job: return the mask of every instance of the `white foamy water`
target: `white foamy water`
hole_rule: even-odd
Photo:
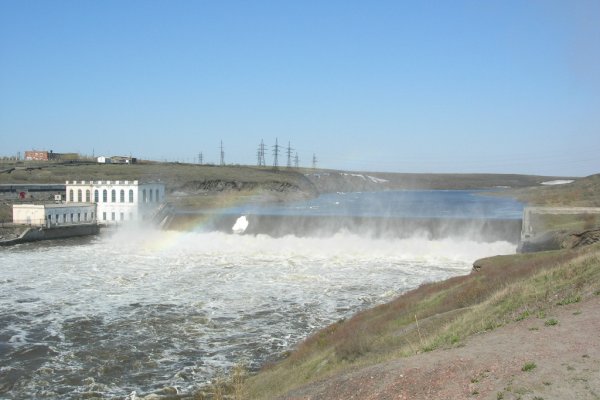
[[[168,386],[187,394],[211,379],[217,371],[241,361],[255,367],[287,350],[315,330],[366,307],[385,302],[425,281],[433,281],[468,273],[475,259],[490,255],[513,253],[516,245],[505,242],[486,243],[449,239],[434,241],[418,238],[399,240],[372,239],[350,234],[341,234],[328,238],[271,237],[217,233],[188,233],[123,230],[110,237],[31,244],[0,250],[0,397],[68,398],[91,392],[112,396],[123,397],[135,390],[138,394],[147,394]]]

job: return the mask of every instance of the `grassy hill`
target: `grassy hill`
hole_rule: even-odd
[[[506,193],[528,203],[543,206],[557,206],[600,207],[600,174],[596,174],[587,177],[578,179],[569,184],[552,186],[540,186],[532,188],[516,190]]]

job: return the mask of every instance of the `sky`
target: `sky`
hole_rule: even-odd
[[[282,145],[279,163],[285,165],[288,142],[303,166],[310,167],[315,154],[318,167],[366,171],[475,173],[515,173],[583,177],[600,171],[600,0],[408,1],[312,1],[220,1],[0,0],[0,156],[12,156],[33,149],[99,155],[130,155],[144,159],[197,162],[200,152],[205,163],[219,163],[221,140],[226,163],[255,165],[261,139],[267,147],[266,164],[272,164],[275,141]]]

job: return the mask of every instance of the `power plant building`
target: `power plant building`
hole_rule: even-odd
[[[94,203],[96,207],[97,222],[101,224],[115,224],[130,221],[146,220],[152,216],[165,199],[165,187],[163,183],[153,182],[142,183],[137,180],[130,181],[126,180],[119,181],[66,181],[66,203]]]

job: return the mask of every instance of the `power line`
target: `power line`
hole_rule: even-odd
[[[221,139],[220,152],[220,165],[222,166],[226,165],[225,164],[224,152],[223,143]]]
[[[260,166],[266,166],[265,155],[265,147],[264,142],[261,138],[261,142],[258,149],[257,154],[257,165]]]
[[[276,137],[276,142],[274,147],[273,145],[273,152],[274,160],[273,165],[274,169],[278,169],[278,158],[280,146],[278,144],[278,140]]]
[[[292,151],[291,144],[288,140],[288,145],[286,155],[287,153],[287,168],[291,168],[292,164],[292,157],[291,159]]]

